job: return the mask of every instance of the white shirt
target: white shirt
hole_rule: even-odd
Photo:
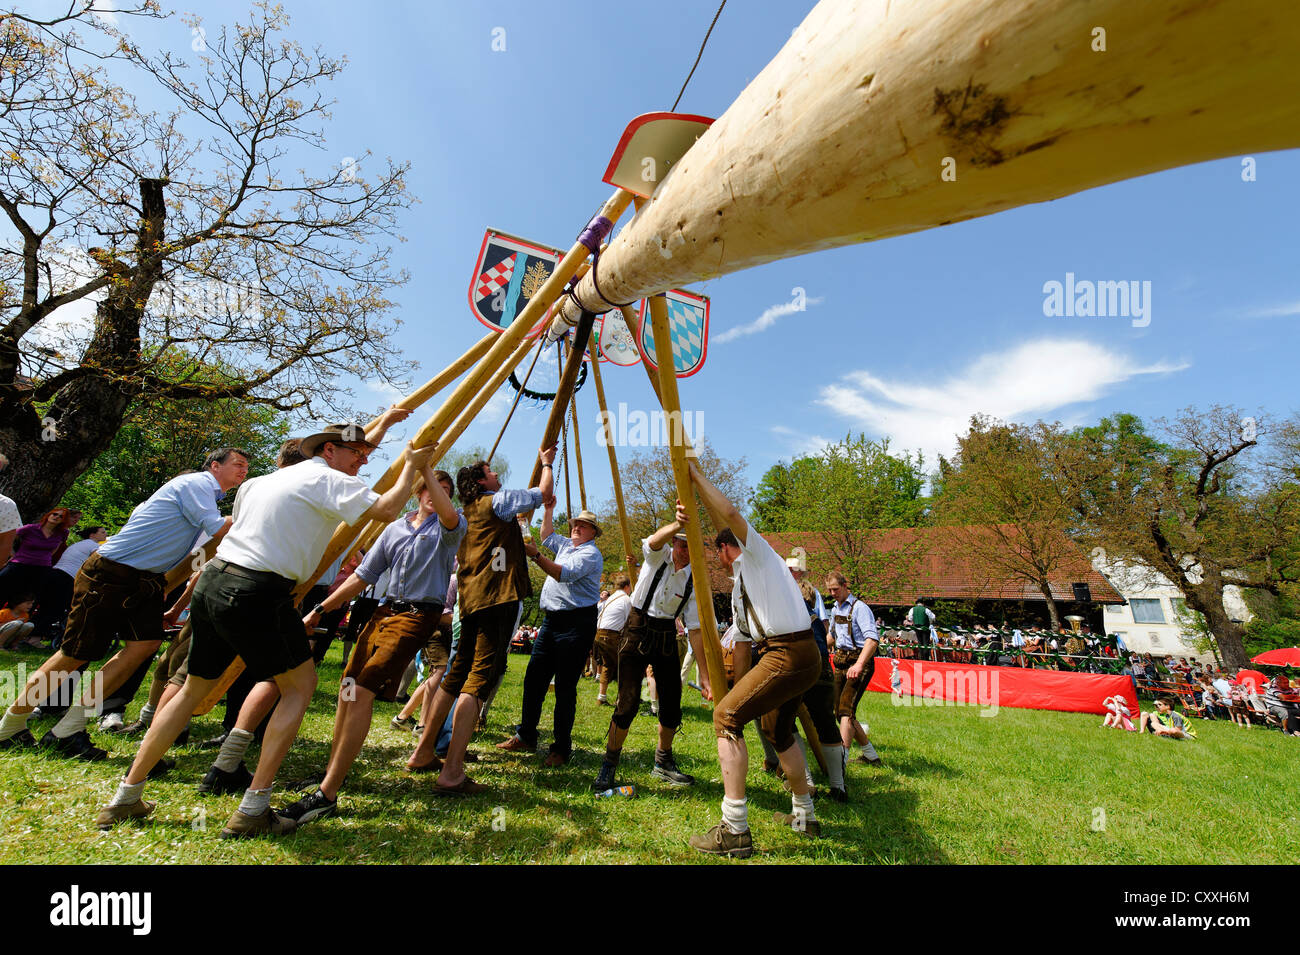
[[[0,533],[19,530],[23,525],[18,510],[14,501],[6,496],[0,494]]]
[[[620,632],[624,629],[632,604],[631,597],[622,590],[618,590],[606,600],[598,618],[597,628],[611,631]]]
[[[644,563],[638,574],[637,583],[631,598],[631,606],[639,608],[645,605],[653,579],[661,564],[669,563],[648,608],[649,615],[661,619],[672,619],[681,603],[691,572],[689,561],[681,570],[675,570],[671,563],[672,545],[671,540],[657,551],[651,550],[648,537],[643,542],[642,550]],[[688,629],[696,629],[700,627],[694,589],[681,614]]]
[[[733,583],[732,600],[733,619],[741,632],[738,640],[759,639],[763,636],[788,635],[808,631],[810,627],[809,614],[798,583],[792,577],[785,562],[759,532],[746,523],[746,544],[739,545],[743,554],[732,564]],[[742,583],[751,608],[759,620],[748,619],[740,596]]]
[[[99,548],[101,542],[88,538],[79,541],[68,547],[54,567],[74,578],[76,577],[84,561]]]
[[[248,569],[269,572],[301,583],[312,576],[339,522],[355,524],[379,497],[363,480],[330,468],[320,456],[245,482],[233,526],[218,547],[215,556]]]

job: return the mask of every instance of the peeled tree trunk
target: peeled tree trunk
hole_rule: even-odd
[[[31,400],[13,391],[0,404],[0,448],[11,464],[0,476],[0,491],[14,500],[26,521],[54,506],[100,453],[106,450],[120,429],[132,400],[139,396],[140,326],[147,302],[162,273],[161,264],[133,270],[129,281],[117,275],[118,263],[105,258],[104,267],[114,277],[96,308],[94,333],[78,369],[83,372],[59,388],[44,415],[38,414]],[[140,190],[143,214],[134,250],[139,261],[146,262],[162,240],[166,214],[162,179],[141,179]]]
[[[821,0],[769,64],[665,176],[648,205],[612,240],[599,265],[599,289],[612,302],[624,302],[790,256],[914,232],[1063,196],[1119,180],[1217,158],[1300,146],[1300,97],[1295,95],[1295,51],[1300,48],[1300,6],[1268,0],[1216,3],[1203,0],[1034,0]],[[600,301],[592,271],[579,285],[577,298],[594,309]],[[579,309],[566,299],[562,321],[575,324]]]

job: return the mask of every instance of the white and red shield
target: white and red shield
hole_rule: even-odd
[[[562,251],[490,229],[485,234],[469,290],[469,302],[476,317],[481,323],[498,332],[506,329],[553,273],[562,256]]]

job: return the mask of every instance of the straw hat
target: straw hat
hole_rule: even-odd
[[[363,425],[355,422],[340,422],[326,425],[320,431],[302,438],[300,442],[300,450],[305,459],[316,455],[323,444],[327,441],[338,443],[365,443],[372,448],[377,447],[376,443],[368,439]]]

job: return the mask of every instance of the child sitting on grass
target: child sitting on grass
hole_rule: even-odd
[[[1103,701],[1103,706],[1107,707],[1108,712],[1103,721],[1103,727],[1109,727],[1122,728],[1131,732],[1134,728],[1131,718],[1131,712],[1124,697],[1119,695],[1107,697]]]
[[[1174,710],[1174,701],[1168,697],[1160,697],[1155,702],[1155,711],[1141,714],[1139,725],[1139,733],[1150,732],[1157,736],[1183,740],[1196,738],[1196,734],[1185,723],[1181,714]]]
[[[34,628],[34,624],[27,622],[33,606],[34,598],[25,594],[13,604],[0,609],[0,647],[8,649],[24,646],[41,647],[41,643],[29,637]]]

